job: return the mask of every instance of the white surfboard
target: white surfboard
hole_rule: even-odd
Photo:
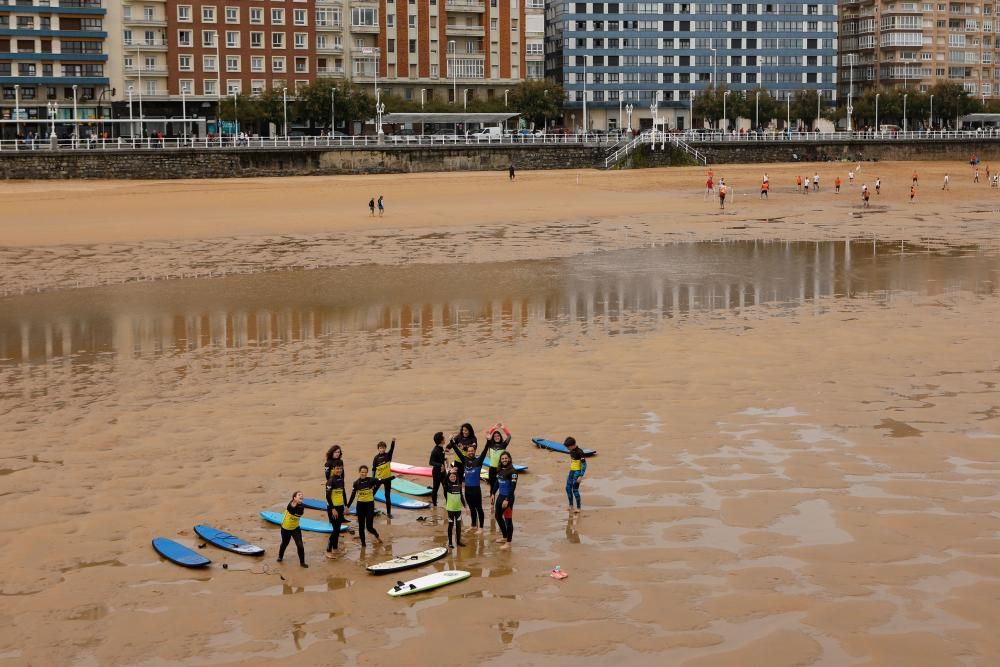
[[[374,574],[386,574],[412,568],[421,566],[444,557],[448,551],[445,547],[437,547],[423,551],[399,556],[387,561],[366,567],[368,571]]]
[[[431,574],[406,582],[399,582],[386,593],[394,597],[398,597],[423,592],[464,580],[470,577],[470,572],[466,571],[450,570],[440,572]]]

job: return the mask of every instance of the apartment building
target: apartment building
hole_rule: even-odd
[[[819,0],[793,4],[757,3],[572,2],[568,0],[551,0],[546,11],[546,73],[567,90],[567,124],[583,128],[585,108],[589,129],[609,129],[626,126],[631,108],[632,127],[652,127],[655,116],[658,125],[668,128],[690,127],[693,97],[710,85],[718,85],[736,91],[764,88],[775,99],[784,99],[803,89],[817,90],[831,104],[837,97],[837,0]]]
[[[74,105],[77,118],[87,120],[109,115],[110,92],[105,43],[107,35],[106,10],[101,0],[0,0],[0,114],[5,122],[3,128],[3,138],[13,138],[17,132],[45,136],[55,127],[57,134],[66,135],[73,131]]]
[[[985,98],[996,97],[1000,83],[1000,66],[996,65],[1000,49],[1000,35],[995,34],[995,23],[1000,23],[1000,5],[963,2],[882,2],[878,0],[844,2],[841,7],[840,74],[840,95],[847,98],[852,79],[854,96],[867,89],[886,87],[912,88],[923,91],[939,81],[959,82],[972,95]]]

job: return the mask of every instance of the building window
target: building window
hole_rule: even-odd
[[[179,47],[184,47],[188,48],[192,47],[192,32],[194,31],[188,29],[188,30],[177,30],[178,44]]]
[[[408,17],[408,27],[411,28],[416,28],[417,26],[417,16],[414,14],[410,14]]]
[[[237,79],[228,79],[227,82],[227,95],[234,96],[240,94],[242,90],[241,80]]]
[[[265,72],[265,60],[264,56],[251,56],[251,72]]]
[[[145,56],[144,59],[144,71],[154,71],[157,69],[157,65],[155,56]]]
[[[194,87],[194,79],[179,79],[179,88],[182,93],[187,94],[192,94]]]
[[[127,29],[123,31],[123,41],[124,45],[128,46],[132,45],[133,38],[133,34],[132,30]]]
[[[238,56],[226,56],[226,72],[241,72],[241,58]]]
[[[177,5],[177,18],[178,22],[192,22],[192,5]],[[124,10],[127,6],[127,5],[123,7]]]
[[[213,6],[202,6],[202,23],[216,23],[216,8]]]
[[[286,71],[285,66],[285,57],[281,56],[272,57],[271,69],[273,73],[283,73]]]
[[[264,25],[264,12],[263,8],[255,7],[250,8],[250,23],[257,25]]]
[[[225,9],[225,19],[227,24],[239,24],[240,20],[239,7],[235,7],[227,6]]]
[[[193,64],[193,57],[190,55],[179,55],[178,58],[178,70],[187,72],[194,71]]]
[[[217,84],[217,80],[213,79],[204,79],[203,82],[203,93],[208,96],[216,96],[218,88]]]
[[[308,73],[308,58],[304,57],[295,57],[295,73]]]
[[[417,40],[413,39],[409,40],[409,53],[414,54],[417,52]]]
[[[258,49],[264,48],[264,32],[250,32],[250,42],[251,48]]]
[[[307,49],[307,33],[294,33],[294,48],[299,49]]]
[[[294,25],[299,26],[307,26],[307,11],[304,9],[293,9],[293,19]]]
[[[376,8],[364,7],[352,7],[352,26],[378,26],[378,12]]]
[[[237,31],[226,31],[226,44],[227,48],[240,48],[240,33]]]
[[[276,8],[271,8],[271,25],[284,25],[284,9]]]
[[[272,32],[272,48],[277,49],[285,49],[285,43],[284,38],[285,36],[283,32]]]
[[[216,31],[212,30],[202,30],[202,47],[213,48],[217,45],[216,36]]]
[[[145,6],[143,10],[143,17],[145,21],[151,21],[155,20],[155,13],[153,7]]]
[[[203,59],[202,72],[217,72],[217,63],[216,56],[210,56],[206,55],[202,57]]]
[[[264,80],[255,79],[251,81],[251,94],[255,96],[263,94],[264,90],[265,82]]]

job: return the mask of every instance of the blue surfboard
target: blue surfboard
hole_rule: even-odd
[[[152,545],[155,551],[163,557],[176,564],[186,567],[195,568],[208,566],[211,562],[211,560],[178,543],[163,537],[159,537],[152,540]]]
[[[259,546],[250,544],[243,540],[233,535],[206,525],[199,524],[193,527],[196,534],[207,542],[213,545],[231,552],[243,555],[258,556],[265,554],[265,549]]]
[[[569,450],[562,443],[541,438],[533,438],[532,441],[537,447],[543,448],[562,453],[568,454]],[[584,456],[592,456],[596,454],[597,450],[587,449],[583,449]]]
[[[328,504],[325,500],[312,498],[303,498],[303,506],[309,509],[326,512],[328,508]],[[347,513],[350,515],[356,515],[356,506],[352,505],[348,509]],[[375,515],[381,514],[381,510],[375,509]],[[345,518],[345,522],[349,520]]]
[[[393,494],[391,498],[391,506],[407,509],[424,509],[430,507],[430,503],[411,499]],[[384,489],[379,488],[374,496],[375,500],[380,502],[385,503],[385,496]]]
[[[301,518],[299,524],[301,529],[305,531],[323,533],[333,533],[333,526],[328,522],[309,519],[305,518]],[[267,511],[259,513],[264,520],[280,526],[284,517],[284,512],[274,512]],[[348,526],[342,524],[340,533],[348,531]]]

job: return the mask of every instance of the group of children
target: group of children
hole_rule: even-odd
[[[443,432],[435,432],[429,460],[432,476],[431,504],[437,508],[440,490],[447,515],[448,548],[466,546],[462,541],[462,517],[464,508],[469,510],[472,531],[481,532],[485,527],[485,514],[483,506],[482,471],[486,466],[491,510],[502,536],[496,540],[504,550],[510,547],[514,531],[513,514],[518,476],[508,449],[511,439],[510,430],[500,422],[487,430],[487,445],[478,453],[478,440],[471,424],[465,423],[447,441]],[[324,468],[327,515],[332,528],[326,551],[327,558],[334,558],[340,547],[339,538],[346,511],[356,501],[357,533],[362,549],[366,548],[366,532],[381,544],[381,537],[374,525],[376,495],[382,490],[388,519],[392,519],[391,484],[394,477],[391,466],[396,443],[393,438],[389,445],[380,440],[370,467],[364,464],[358,466],[358,476],[347,495],[342,446],[334,445],[327,450]],[[302,568],[307,566],[299,522],[304,512],[304,496],[296,490],[287,506],[281,525],[281,542],[277,561],[282,562],[288,544],[294,540]],[[566,487],[569,511],[578,513],[581,507],[580,484],[587,468],[583,452],[571,436],[563,441],[570,454],[570,466]],[[449,462],[447,451],[454,453]]]

